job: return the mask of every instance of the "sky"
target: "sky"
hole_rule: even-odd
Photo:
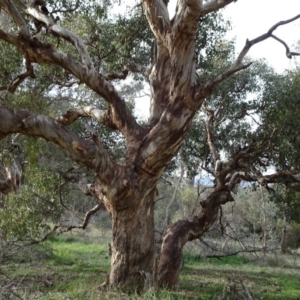
[[[227,6],[223,10],[225,18],[230,19],[232,24],[232,30],[227,36],[227,38],[236,38],[236,52],[242,49],[247,38],[250,40],[259,36],[268,31],[270,27],[280,21],[286,20],[300,14],[300,0],[239,0]],[[265,58],[279,73],[293,66],[295,59],[290,60],[285,55],[285,48],[273,39],[269,39],[252,47],[248,55],[254,58]],[[291,47],[298,41],[300,41],[300,19],[290,24],[282,26],[273,33],[285,41],[290,46],[291,52],[295,48]],[[169,4],[170,16],[175,9],[177,0],[170,0]],[[296,59],[300,62],[300,58]]]
[[[235,38],[236,42],[236,53],[238,54],[244,46],[247,39],[251,40],[265,33],[275,24],[280,21],[286,20],[300,14],[300,0],[239,0],[227,6],[223,11],[225,18],[231,19],[232,29],[225,38],[231,39]],[[290,69],[294,66],[296,61],[300,62],[300,57],[291,60],[286,57],[284,46],[273,39],[269,39],[252,47],[248,54],[254,59],[264,58],[278,73]],[[291,51],[295,51],[296,41],[300,41],[300,19],[290,24],[279,27],[273,34],[285,41],[289,46]],[[136,110],[139,115],[144,117],[148,114],[149,108],[148,102],[143,99],[136,101]],[[170,17],[174,14],[176,4],[178,0],[170,0],[169,5]]]

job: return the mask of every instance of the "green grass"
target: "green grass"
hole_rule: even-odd
[[[42,253],[37,260],[27,260],[23,258],[21,263],[17,263],[16,259],[0,267],[1,271],[13,278],[18,292],[27,300],[64,300],[68,299],[72,300],[81,299],[93,300],[104,299],[162,299],[166,300],[187,299],[210,300],[234,300],[245,299],[245,287],[250,293],[253,299],[276,300],[300,300],[300,270],[294,268],[263,265],[256,264],[242,257],[229,257],[222,259],[212,259],[200,260],[189,254],[185,254],[185,264],[178,285],[172,290],[148,291],[142,295],[134,294],[128,295],[113,291],[103,291],[100,287],[101,283],[105,281],[109,272],[110,261],[108,253],[108,245],[106,241],[99,242],[98,238],[96,239],[80,236],[67,235],[57,238],[53,238],[46,243],[46,247],[52,249],[52,254],[47,253],[43,259]],[[0,286],[6,279],[0,274]]]
[[[228,264],[233,265],[239,265],[247,263],[249,261],[247,258],[238,256],[229,256],[221,258],[212,258],[205,260],[200,260],[196,257],[195,256],[188,253],[184,253],[184,258],[185,264],[191,265],[195,264],[196,265],[202,264],[206,264],[206,262],[209,262],[209,264],[216,265],[224,265]]]
[[[300,270],[291,268],[277,268],[266,266],[259,266],[242,257],[229,257],[222,259],[209,259],[200,261],[189,256],[188,255],[179,285],[183,288],[187,288],[194,291],[194,294],[198,294],[198,299],[214,299],[218,296],[222,295],[224,299],[242,299],[245,292],[243,285],[246,287],[254,299],[279,300],[300,300]]]

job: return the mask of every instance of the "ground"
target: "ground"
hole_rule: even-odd
[[[69,299],[75,300],[87,299],[91,300],[100,299],[174,299],[233,300],[248,299],[285,300],[300,299],[300,257],[288,255],[284,256],[271,254],[259,258],[254,256],[240,257],[230,257],[222,260],[216,259],[199,260],[190,254],[186,253],[184,267],[177,287],[171,291],[162,290],[158,292],[153,290],[139,295],[133,291],[131,295],[123,294],[117,291],[107,291],[100,286],[107,278],[110,262],[108,247],[109,238],[89,233],[80,232],[53,238],[37,250],[33,248],[29,248],[9,261],[0,266],[0,299],[22,299],[56,300]]]

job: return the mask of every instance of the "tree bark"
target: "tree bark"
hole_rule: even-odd
[[[168,0],[142,0],[143,9],[154,36],[157,50],[148,80],[151,91],[151,109],[150,122],[144,126],[137,122],[123,98],[106,75],[100,73],[95,65],[87,47],[81,38],[64,28],[49,15],[45,15],[35,7],[19,1],[0,0],[0,7],[9,15],[15,24],[15,29],[6,31],[0,28],[0,39],[12,46],[22,54],[26,60],[26,72],[19,75],[17,80],[7,90],[11,92],[28,77],[34,77],[34,64],[51,64],[59,67],[75,77],[107,102],[108,108],[105,112],[90,108],[79,108],[69,112],[57,120],[25,110],[12,109],[6,106],[0,107],[0,139],[14,132],[42,138],[59,146],[77,163],[86,167],[95,174],[95,182],[85,186],[102,201],[112,216],[113,228],[110,282],[111,287],[134,288],[142,287],[147,280],[155,279],[155,249],[153,208],[156,182],[169,162],[177,153],[196,113],[201,107],[205,98],[211,94],[216,85],[240,70],[247,68],[250,64],[243,65],[243,59],[252,46],[270,37],[282,42],[272,34],[277,27],[291,22],[300,16],[276,24],[265,34],[251,41],[247,40],[246,45],[230,69],[214,78],[209,78],[203,82],[196,82],[195,48],[199,23],[204,16],[228,5],[235,0],[218,1],[178,0],[175,16],[170,20],[167,7]],[[201,203],[202,209],[198,215],[192,218],[175,223],[168,229],[164,239],[158,273],[158,284],[170,287],[176,284],[182,263],[182,250],[186,242],[201,237],[217,218],[220,205],[233,200],[229,192],[237,182],[237,177],[244,178],[241,174],[226,183],[226,176],[233,172],[239,163],[239,171],[248,167],[238,161],[242,156],[232,160],[231,164],[223,171],[221,161],[213,142],[213,127],[208,125],[209,144],[216,166],[215,174],[217,187],[209,197]],[[91,139],[85,139],[71,130],[68,126],[78,117],[91,117],[107,127],[118,130],[126,140],[127,152],[122,163],[114,160],[102,143],[96,132]],[[45,25],[51,34],[62,39],[76,51],[71,55],[61,49],[33,35],[30,28],[28,15]],[[298,55],[286,49],[288,57]],[[6,191],[7,185],[1,189]]]
[[[122,210],[112,209],[112,219],[113,223],[111,249],[111,269],[109,282],[111,287],[118,287],[126,290],[131,288],[140,289],[153,284],[155,275],[156,265],[156,256],[154,232],[154,218],[153,214],[154,206],[155,187],[150,190],[146,191],[141,199],[140,193],[135,193],[132,201],[134,204]]]
[[[183,248],[188,241],[191,241],[201,237],[214,223],[217,219],[220,205],[224,204],[229,201],[233,201],[233,198],[225,186],[221,188],[216,188],[208,198],[201,203],[202,209],[198,215],[188,219],[179,221],[172,225],[167,231],[164,237],[162,246],[161,255],[158,267],[158,282],[159,286],[170,288],[174,286],[177,282],[179,277],[183,261],[183,256],[182,252]]]

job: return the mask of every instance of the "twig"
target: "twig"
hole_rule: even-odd
[[[245,286],[242,280],[240,280],[241,286],[242,284],[243,289],[249,300],[253,300],[253,299],[246,285]]]

